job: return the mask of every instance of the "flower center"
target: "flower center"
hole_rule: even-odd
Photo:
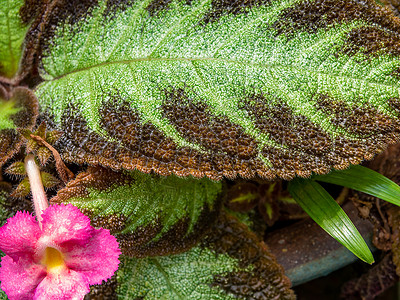
[[[61,271],[65,266],[63,256],[61,252],[51,247],[46,247],[45,252],[42,262],[46,267],[47,265],[47,271],[52,273]]]

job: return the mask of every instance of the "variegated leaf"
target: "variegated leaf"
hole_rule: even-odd
[[[399,140],[400,84],[400,21],[374,1],[340,0],[193,0],[87,1],[56,1],[41,27],[40,40],[41,75],[44,80],[36,89],[43,112],[49,117],[51,126],[66,131],[58,146],[65,160],[80,163],[99,164],[117,169],[138,169],[144,172],[154,171],[158,174],[201,177],[207,176],[213,179],[258,176],[270,179],[279,176],[288,180],[296,176],[309,176],[311,172],[326,173],[332,168],[341,169],[371,158],[389,144]]]
[[[94,288],[91,294],[94,299],[99,295],[107,294],[110,299],[172,299],[226,300],[231,299],[280,299],[284,300],[295,299],[294,293],[290,288],[290,282],[284,274],[281,266],[277,264],[275,259],[264,244],[242,224],[235,218],[222,214],[208,236],[203,240],[202,244],[182,254],[160,257],[154,257],[138,259],[122,256],[121,263],[117,276],[110,283]]]
[[[141,173],[137,171],[121,173],[102,168],[89,168],[88,172],[81,173],[63,189],[59,191],[56,197],[52,198],[51,203],[71,203],[79,208],[90,217],[93,225],[109,229],[118,238],[123,254],[138,257],[167,255],[184,251],[193,247],[210,227],[219,213],[220,203],[221,183],[212,181],[208,179],[179,178],[175,176],[163,177]]]

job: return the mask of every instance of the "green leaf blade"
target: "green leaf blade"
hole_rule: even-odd
[[[98,162],[114,169],[138,169],[146,173],[153,171],[161,175],[208,177],[214,179],[258,176],[270,179],[277,177],[290,179],[297,175],[304,177],[326,173],[332,168],[342,169],[370,158],[382,150],[380,146],[392,143],[400,136],[400,87],[396,74],[400,67],[397,36],[400,26],[399,20],[384,15],[378,6],[351,1],[348,10],[343,12],[344,1],[239,1],[232,3],[214,0],[173,1],[143,0],[123,5],[116,4],[110,8],[106,0],[92,5],[73,23],[67,15],[56,15],[49,18],[58,22],[43,25],[47,29],[42,40],[41,73],[45,81],[35,89],[43,111],[48,112],[51,125],[66,132],[59,144],[64,159],[78,163]],[[393,45],[382,41],[377,48],[369,42],[368,33],[376,36],[393,40]],[[303,12],[309,9],[316,13],[313,19]],[[108,147],[95,147],[100,143]],[[60,8],[58,14],[66,14]]]
[[[23,23],[19,14],[19,10],[24,4],[24,0],[9,0],[5,1],[2,1],[0,8],[0,75],[11,78],[15,75],[19,67],[19,63],[22,53],[22,47],[25,36],[28,30],[28,24]]]
[[[144,174],[137,171],[124,173],[93,167],[82,173],[51,199],[51,203],[71,203],[80,209],[91,218],[93,225],[109,229],[118,239],[122,250],[124,254],[137,257],[158,256],[183,252],[194,246],[213,223],[218,215],[221,202],[220,197],[222,186],[221,182],[214,182],[208,179],[179,178],[175,176],[163,177]]]
[[[118,286],[116,290],[119,299],[132,299],[141,298],[145,300],[156,299],[194,299],[205,300],[248,299],[256,295],[262,299],[273,299],[292,300],[296,298],[290,287],[290,282],[284,274],[284,270],[277,262],[264,243],[263,243],[241,223],[235,218],[222,213],[220,217],[200,245],[195,247],[184,253],[168,256],[138,259],[122,256],[122,263],[117,276]]]
[[[334,170],[330,173],[325,175],[318,175],[313,177],[314,180],[330,183],[347,187],[358,191],[363,192],[394,204],[400,206],[400,186],[388,178],[368,168],[359,165],[357,166],[353,166],[345,170],[339,170],[341,171]]]
[[[214,254],[207,249],[203,250],[197,247],[185,253],[171,256],[142,259],[136,259],[128,257],[123,257],[121,266],[118,272],[118,281],[121,283],[117,290],[118,299],[135,299],[141,297],[144,299],[183,299],[187,298],[196,299],[237,299],[232,295],[227,295],[220,290],[215,289],[211,289],[208,285],[212,280],[214,273],[223,273],[233,271],[236,266],[235,261],[227,255],[216,258]],[[194,289],[193,290],[193,286],[198,286]]]
[[[309,216],[329,234],[358,257],[362,260],[370,264],[374,262],[373,257],[367,245],[360,234],[344,211],[342,209],[334,200],[325,189],[316,182],[312,180],[302,179],[296,178],[289,183],[289,191],[298,204],[302,207]]]

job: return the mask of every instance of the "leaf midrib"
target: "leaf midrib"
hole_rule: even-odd
[[[194,63],[192,62],[211,61],[220,62],[234,64],[239,64],[249,66],[259,67],[269,69],[279,68],[283,68],[322,75],[344,79],[355,80],[369,84],[373,84],[378,86],[396,88],[400,88],[393,84],[387,84],[353,76],[344,75],[318,71],[302,67],[292,66],[280,64],[269,64],[257,63],[246,61],[240,61],[209,57],[203,58],[154,58],[144,57],[135,59],[107,62],[105,62],[94,65],[69,72],[56,77],[50,80],[45,81],[56,81],[75,73],[86,71],[92,69],[99,68],[110,65],[123,64],[129,64],[137,62],[169,61],[173,62],[176,61],[184,61]]]

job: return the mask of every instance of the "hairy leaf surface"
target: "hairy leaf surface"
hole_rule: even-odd
[[[14,76],[18,69],[20,60],[22,53],[22,45],[26,34],[28,30],[28,24],[24,23],[19,15],[19,11],[24,4],[24,0],[6,0],[1,2],[0,9],[0,75],[10,78]]]
[[[204,241],[202,246],[196,247],[185,253],[171,256],[139,259],[124,257],[117,278],[118,283],[117,294],[119,299],[220,299],[295,299],[293,292],[289,289],[290,285],[288,279],[284,276],[282,267],[277,264],[275,259],[269,252],[265,245],[259,242],[255,236],[243,225],[234,218],[222,215],[209,235]]]
[[[16,130],[16,128],[28,129],[32,129],[35,124],[38,113],[38,105],[36,97],[30,89],[19,87],[14,89],[10,98],[11,99],[4,99],[0,94],[0,167],[13,155],[17,152],[23,143],[23,139]]]
[[[100,164],[118,169],[138,169],[144,172],[154,171],[159,174],[202,177],[206,175],[212,179],[259,176],[270,179],[279,176],[288,180],[296,176],[310,176],[311,172],[326,173],[333,167],[340,170],[369,158],[399,139],[400,21],[372,1],[340,0],[281,1],[259,0],[197,0],[85,1],[79,0],[56,4],[42,27],[41,44],[41,74],[44,81],[36,90],[43,112],[49,115],[53,126],[66,132],[58,146],[65,160],[79,163]]]
[[[164,255],[185,251],[192,247],[212,224],[218,214],[220,206],[219,196],[221,191],[221,183],[212,181],[208,179],[179,178],[175,176],[162,177],[141,173],[137,171],[129,173],[119,173],[103,168],[89,168],[88,172],[81,173],[54,197],[51,201],[58,203],[71,203],[90,216],[93,224],[100,227],[107,228],[119,239],[120,245],[124,254],[139,257],[147,256]]]

